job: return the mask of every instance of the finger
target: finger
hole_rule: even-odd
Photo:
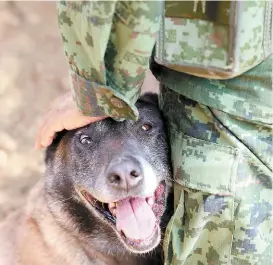
[[[41,147],[45,147],[49,146],[52,142],[54,138],[55,133],[59,132],[65,129],[70,130],[85,126],[93,122],[95,122],[103,119],[107,117],[91,117],[85,116],[79,112],[78,111],[76,112],[72,110],[67,110],[69,111],[55,113],[50,117],[44,125],[39,135],[38,142],[37,146],[41,148]]]
[[[47,147],[51,145],[54,139],[54,135],[53,137],[49,137],[44,147],[43,145],[42,148],[43,148]]]
[[[63,113],[59,113],[51,117],[44,125],[40,133],[40,136],[39,143],[42,147],[46,147],[50,145],[51,144],[56,132],[59,132],[66,128],[63,127],[62,121],[62,117]]]
[[[41,145],[41,140],[43,128],[46,126],[46,122],[43,122],[43,123],[39,128],[36,134],[35,143],[35,147],[36,149],[40,149],[44,146]]]
[[[90,123],[91,123],[102,120],[107,118],[109,116],[103,116],[95,117],[91,117],[85,116],[86,118],[89,122]]]
[[[49,146],[52,142],[56,133],[61,131],[65,129],[67,130],[71,130],[77,128],[82,127],[90,123],[91,122],[89,117],[83,116],[80,112],[72,110],[68,110],[66,111],[59,111],[54,113],[48,120],[45,124],[41,132],[41,136],[40,143],[43,147],[45,147]]]
[[[49,138],[45,144],[37,143],[35,144],[35,148],[38,149],[42,149],[51,145],[53,141],[54,137],[50,138]]]
[[[62,122],[64,129],[69,130],[70,130],[82,127],[94,122],[99,121],[106,118],[106,116],[94,117],[85,116],[79,112],[75,113],[74,112],[72,117],[72,115],[70,116],[69,114],[69,119],[64,116]]]
[[[40,125],[36,133],[35,142],[35,148],[40,149],[42,148],[41,143],[40,145],[41,139],[41,134],[43,129],[46,125],[46,124],[52,115],[54,115],[53,112],[54,114],[53,110],[49,110],[44,116]]]

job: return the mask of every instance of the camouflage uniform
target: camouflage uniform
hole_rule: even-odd
[[[273,265],[273,225],[272,122],[272,3],[264,1],[196,1],[141,2],[137,1],[83,2],[61,2],[58,6],[60,27],[66,54],[69,62],[71,82],[75,101],[82,112],[91,116],[109,115],[115,119],[137,119],[138,114],[134,104],[140,94],[140,90],[146,71],[149,67],[160,82],[160,105],[166,118],[169,130],[174,174],[174,197],[175,212],[168,226],[164,241],[165,264],[182,265],[228,264],[237,265]]]

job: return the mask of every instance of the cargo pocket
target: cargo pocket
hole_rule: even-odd
[[[233,228],[235,183],[237,172],[239,151],[235,148],[221,145],[194,138],[177,132],[172,127],[170,135],[175,184],[174,183],[175,212],[170,222],[166,231],[164,243],[165,264],[185,264],[189,265],[202,264],[229,264],[233,233]]]

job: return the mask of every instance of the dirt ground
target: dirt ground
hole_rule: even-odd
[[[54,2],[0,2],[0,221],[12,211],[21,207],[24,203],[29,190],[43,175],[44,170],[43,157],[44,153],[34,149],[34,139],[36,131],[44,114],[48,109],[50,102],[63,92],[69,88],[67,71],[68,67],[63,51],[57,25],[56,7]],[[144,84],[144,90],[157,90],[157,83],[153,80],[147,80]]]

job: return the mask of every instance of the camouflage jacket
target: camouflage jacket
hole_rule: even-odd
[[[212,79],[229,79],[246,71],[263,61],[272,51],[272,3],[268,1],[208,1],[204,0],[186,1],[119,1],[84,1],[70,2],[62,1],[58,4],[59,24],[66,55],[69,62],[72,91],[78,107],[84,114],[92,116],[101,116],[106,114],[118,120],[126,118],[137,119],[138,113],[134,105],[138,97],[153,50],[154,54],[153,59],[158,64],[174,70]],[[187,95],[191,94],[192,99],[199,100],[194,98],[198,91],[184,91]]]
[[[137,119],[138,113],[134,104],[139,95],[146,71],[149,67],[162,85],[159,101],[168,126],[171,149],[172,165],[174,172],[174,206],[175,212],[167,228],[163,242],[165,263],[174,265],[183,264],[188,265],[217,264],[272,265],[272,196],[272,116],[272,69],[269,55],[272,53],[272,1],[216,1],[196,0],[194,1],[130,1],[118,1],[62,2],[58,4],[59,20],[65,51],[70,67],[71,85],[75,100],[80,110],[87,115],[95,116],[108,115],[118,120],[127,119]]]

